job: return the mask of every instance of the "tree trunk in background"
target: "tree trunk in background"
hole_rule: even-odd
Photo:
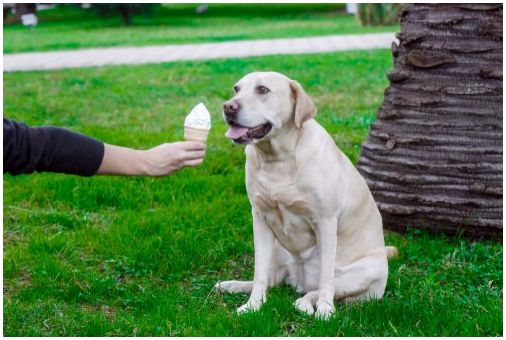
[[[392,25],[398,23],[398,15],[401,8],[403,4],[393,4],[389,3],[381,4],[366,3],[358,4],[357,16],[361,25],[366,26],[375,26]]]
[[[372,126],[368,137],[362,147],[358,168],[366,180],[382,214],[385,228],[404,231],[408,226],[476,237],[502,238],[502,104],[503,100],[502,71],[502,4],[422,4],[406,5],[400,15],[401,24],[400,45],[393,44],[394,70],[389,73],[390,87],[386,90],[383,104],[378,113],[378,119]]]
[[[131,22],[130,17],[130,10],[127,4],[120,4],[118,7],[118,9],[122,17],[122,21],[124,26],[129,26]]]
[[[119,13],[121,15],[122,23],[125,27],[131,25],[132,21],[132,15],[140,13],[145,15],[149,15],[154,8],[160,4],[152,3],[122,3],[93,3],[92,7],[98,10],[99,15],[106,17]]]
[[[33,13],[36,14],[37,12],[36,3],[12,3],[10,4],[3,4],[4,12],[4,24],[10,24],[17,23],[21,22],[21,16],[27,14]],[[9,18],[10,13],[14,7],[15,12],[13,17]]]

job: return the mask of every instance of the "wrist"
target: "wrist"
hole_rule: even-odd
[[[146,176],[150,176],[152,175],[153,163],[149,150],[135,150],[137,154],[137,160],[138,158],[136,173],[137,175]]]

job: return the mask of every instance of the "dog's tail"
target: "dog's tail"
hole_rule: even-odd
[[[396,258],[399,256],[399,252],[397,248],[393,246],[386,246],[385,248],[387,256],[387,259],[391,259]]]

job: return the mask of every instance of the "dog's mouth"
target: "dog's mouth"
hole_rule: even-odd
[[[255,139],[260,139],[264,137],[271,131],[272,127],[272,123],[266,123],[253,127],[248,127],[242,126],[234,122],[229,122],[230,127],[226,134],[226,137],[232,139],[236,143],[241,144],[245,144],[249,143]]]

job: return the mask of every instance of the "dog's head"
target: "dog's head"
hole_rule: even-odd
[[[255,72],[246,75],[233,86],[235,94],[233,98],[224,103],[223,110],[223,117],[230,127],[226,135],[236,143],[245,144],[252,144],[273,138],[283,129],[300,129],[305,121],[314,117],[316,113],[316,109],[312,101],[299,83],[279,73],[273,72]]]

